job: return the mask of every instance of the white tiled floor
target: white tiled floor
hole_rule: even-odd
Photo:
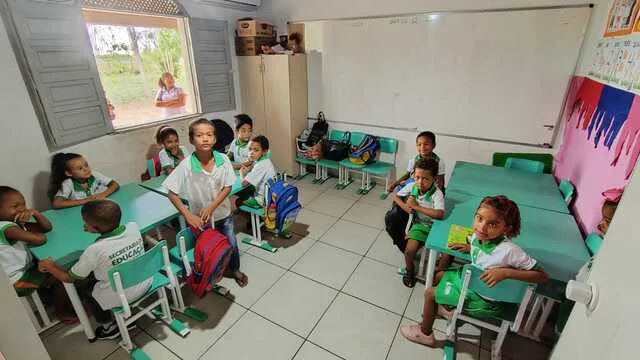
[[[209,317],[204,323],[190,320],[179,314],[175,316],[187,322],[192,331],[187,337],[181,338],[159,322],[139,321],[139,329],[132,334],[135,342],[153,359],[220,359],[303,360],[369,359],[373,360],[442,359],[442,350],[428,348],[408,342],[399,333],[399,326],[420,321],[424,286],[419,284],[413,289],[405,288],[396,272],[402,260],[400,253],[383,230],[383,218],[391,200],[378,200],[383,187],[376,187],[371,194],[363,196],[356,194],[357,183],[342,191],[333,189],[334,179],[320,185],[312,184],[310,176],[298,183],[304,208],[300,213],[291,239],[274,239],[271,244],[279,248],[274,254],[254,247],[242,247],[242,268],[250,278],[247,288],[240,288],[230,279],[223,280],[223,284],[232,290],[229,299],[211,293],[201,299],[194,297],[185,289],[186,302],[208,313]],[[119,348],[116,341],[102,341],[89,344],[79,326],[60,326],[45,333],[42,337],[52,359],[92,359],[119,360],[128,358],[126,352]],[[470,324],[459,329],[458,360],[489,360],[490,339]],[[503,359],[548,359],[549,350],[537,343],[511,335],[505,344]],[[437,319],[435,326],[437,339],[443,339],[446,323]]]

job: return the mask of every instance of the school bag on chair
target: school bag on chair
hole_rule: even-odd
[[[290,225],[294,223],[296,219],[301,206],[298,200],[298,191],[297,187],[287,182],[286,174],[269,180],[266,185],[265,198],[265,220],[264,218],[265,227],[270,231],[288,237],[290,232]]]
[[[201,297],[211,290],[215,284],[221,280],[230,261],[233,249],[227,237],[215,229],[209,228],[204,231],[194,231],[194,235],[197,235],[194,256],[194,263],[193,270],[187,281],[193,291],[197,296]]]
[[[318,119],[313,125],[310,133],[305,144],[309,148],[319,143],[326,135],[328,131],[328,124],[326,120],[323,112],[318,112]]]
[[[349,155],[349,145],[351,137],[350,132],[345,132],[341,140],[323,140],[323,158],[326,159],[336,161],[340,161],[347,158]]]
[[[352,149],[350,155],[349,153],[349,158],[351,162],[357,165],[364,165],[375,161],[376,156],[379,149],[379,142],[377,137],[370,135],[365,135],[365,136],[358,146]]]

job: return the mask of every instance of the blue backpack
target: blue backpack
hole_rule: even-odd
[[[365,135],[365,136],[358,146],[352,149],[349,155],[349,160],[353,163],[358,165],[362,165],[374,162],[378,151],[380,147],[379,142],[377,137],[370,135]]]
[[[286,175],[274,177],[267,182],[265,194],[265,217],[264,222],[268,230],[279,234],[288,235],[290,225],[294,223],[296,219],[301,206],[298,200],[298,189],[287,181]]]

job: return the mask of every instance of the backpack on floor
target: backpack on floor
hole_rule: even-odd
[[[311,147],[317,144],[327,135],[328,129],[328,124],[326,120],[323,112],[318,112],[318,119],[313,125],[310,133],[305,143],[307,147]]]
[[[352,149],[350,155],[349,153],[349,158],[351,162],[358,165],[362,165],[370,163],[375,161],[376,156],[379,149],[379,142],[377,137],[370,135],[365,135],[365,136],[358,146]]]
[[[265,198],[265,217],[264,222],[267,229],[278,234],[289,234],[290,225],[294,223],[296,219],[301,206],[298,200],[298,191],[297,187],[287,182],[286,174],[269,180],[266,185]]]
[[[207,292],[211,290],[215,284],[221,280],[230,261],[233,249],[228,239],[220,232],[211,228],[201,232],[197,231],[193,234],[197,236],[194,253],[194,262],[192,274],[187,278],[187,282],[195,294],[200,297],[204,296]]]

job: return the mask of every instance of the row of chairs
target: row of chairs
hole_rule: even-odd
[[[361,174],[361,185],[357,193],[366,194],[375,186],[375,182],[372,183],[371,178],[376,178],[385,179],[385,190],[391,179],[391,175],[395,168],[396,156],[398,149],[398,140],[392,138],[382,137],[378,137],[380,146],[380,151],[379,159],[372,163],[364,165],[353,164],[348,158],[341,161],[336,161],[325,159],[314,160],[298,156],[296,159],[299,165],[299,174],[301,177],[308,174],[306,166],[315,166],[315,176],[314,183],[323,183],[329,178],[328,173],[329,169],[338,171],[338,180],[337,189],[344,189],[353,182],[350,173],[355,172]],[[349,146],[358,146],[367,134],[360,132],[351,132]],[[345,135],[345,131],[333,129],[329,133],[328,139],[338,141],[342,140]],[[382,158],[383,156],[390,159],[385,162]]]

